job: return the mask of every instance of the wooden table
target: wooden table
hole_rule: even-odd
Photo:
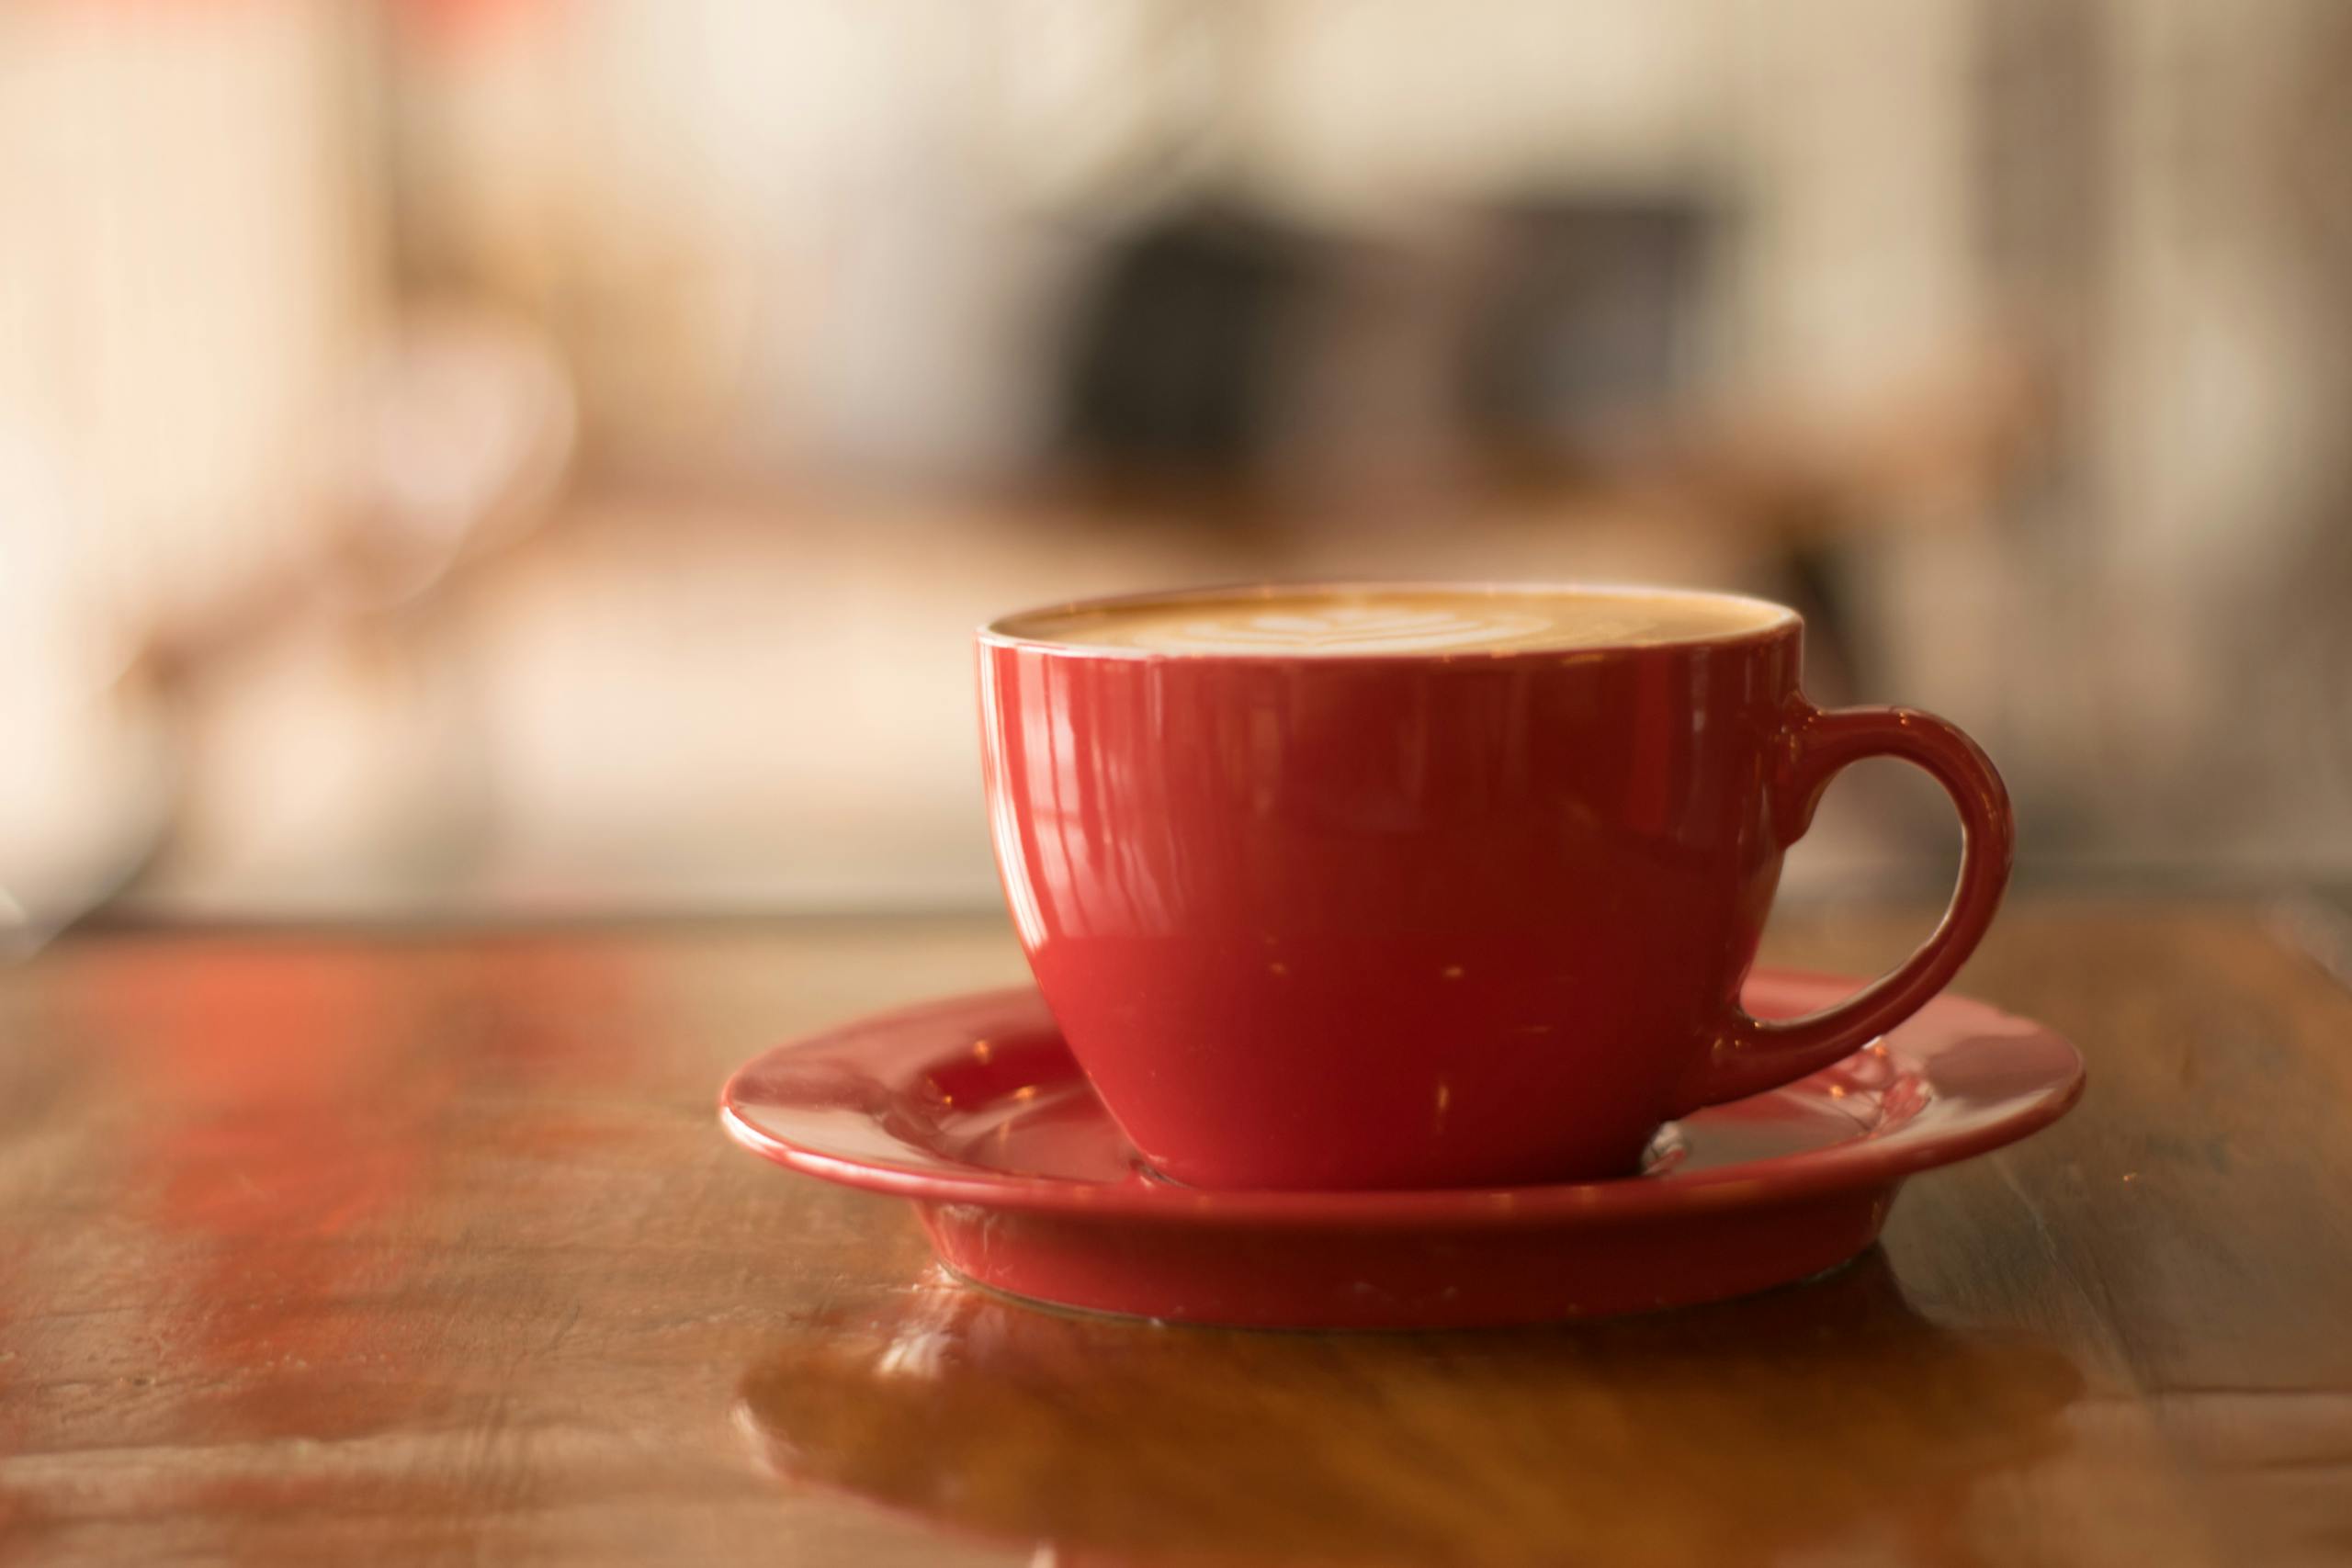
[[[726,1144],[711,1112],[723,1070],[771,1041],[876,1006],[1017,976],[1019,959],[996,919],[715,925],[467,935],[88,934],[0,976],[0,1560],[6,1562],[1067,1564],[1122,1562],[2292,1564],[2352,1562],[2352,995],[2262,907],[2019,901],[1969,973],[1965,988],[2068,1032],[2092,1062],[2087,1102],[2051,1134],[1909,1189],[1881,1250],[1831,1280],[1723,1307],[1554,1330],[1456,1337],[1311,1337],[1171,1329],[1034,1313],[945,1284],[899,1206],[775,1171]],[[1908,916],[1784,917],[1777,957],[1851,967],[1905,946]]]

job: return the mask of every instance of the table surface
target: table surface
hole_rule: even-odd
[[[942,1279],[900,1205],[779,1171],[736,1151],[714,1125],[713,1091],[728,1067],[775,1040],[883,1005],[1018,978],[1020,959],[997,919],[851,920],[444,934],[119,932],[68,939],[0,981],[0,1562],[925,1564],[1151,1562],[2286,1564],[2352,1562],[2352,997],[2326,960],[2352,947],[2311,905],[2018,900],[1962,987],[2066,1032],[2090,1060],[2091,1092],[2071,1119],[2023,1145],[1911,1183],[1878,1250],[1828,1280],[1720,1307],[1532,1332],[1342,1337],[1214,1332],[1056,1315],[969,1294]],[[1786,913],[1770,956],[1819,966],[1862,968],[1907,944],[1916,915]]]

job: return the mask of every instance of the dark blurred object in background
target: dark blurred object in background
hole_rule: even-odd
[[[1076,302],[1075,350],[1058,415],[1068,462],[1113,485],[1241,484],[1260,473],[1280,433],[1277,401],[1285,366],[1306,346],[1300,318],[1319,278],[1315,247],[1306,236],[1227,202],[1181,206],[1148,217],[1136,231],[1105,244],[1093,278]]]
[[[1722,214],[1699,199],[1593,197],[1523,198],[1487,216],[1498,254],[1468,350],[1466,414],[1496,458],[1538,477],[1603,475],[1623,445],[1655,438],[1705,385],[1706,316],[1717,291],[1706,275]]]

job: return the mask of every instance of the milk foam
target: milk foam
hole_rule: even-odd
[[[1551,628],[1548,616],[1363,604],[1250,613],[1238,608],[1170,624],[1144,624],[1129,629],[1123,640],[1131,646],[1173,651],[1246,653],[1305,653],[1412,652],[1517,643]]]
[[[1699,593],[1602,592],[1588,590],[1523,591],[1417,589],[1302,591],[1095,605],[1013,618],[998,629],[1023,638],[1153,652],[1292,657],[1567,649],[1693,640],[1758,630],[1792,618],[1790,613],[1761,602]]]

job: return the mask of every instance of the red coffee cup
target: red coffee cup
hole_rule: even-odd
[[[1666,1120],[1796,1079],[1850,1054],[1908,1017],[1948,983],[1989,924],[2009,872],[2014,824],[2003,784],[1980,748],[1944,720],[1900,708],[1816,709],[1799,691],[1802,623],[1793,612],[1739,596],[1559,588],[1337,584],[1136,596],[1006,616],[979,633],[985,779],[996,849],[1014,922],[1042,994],[1108,1111],[1159,1174],[1200,1187],[1329,1190],[1520,1184],[1626,1175]],[[1936,932],[1904,964],[1844,1002],[1802,1019],[1758,1021],[1738,1003],[1789,847],[1839,769],[1873,755],[1916,762],[1946,788],[1962,818],[1965,850],[1954,899]],[[1664,639],[1563,648],[1409,647],[1407,651],[1159,650],[1065,637],[1056,629],[1196,607],[1217,614],[1258,592],[1343,604],[1449,597],[1570,615],[1580,604],[1669,607],[1706,629]]]

